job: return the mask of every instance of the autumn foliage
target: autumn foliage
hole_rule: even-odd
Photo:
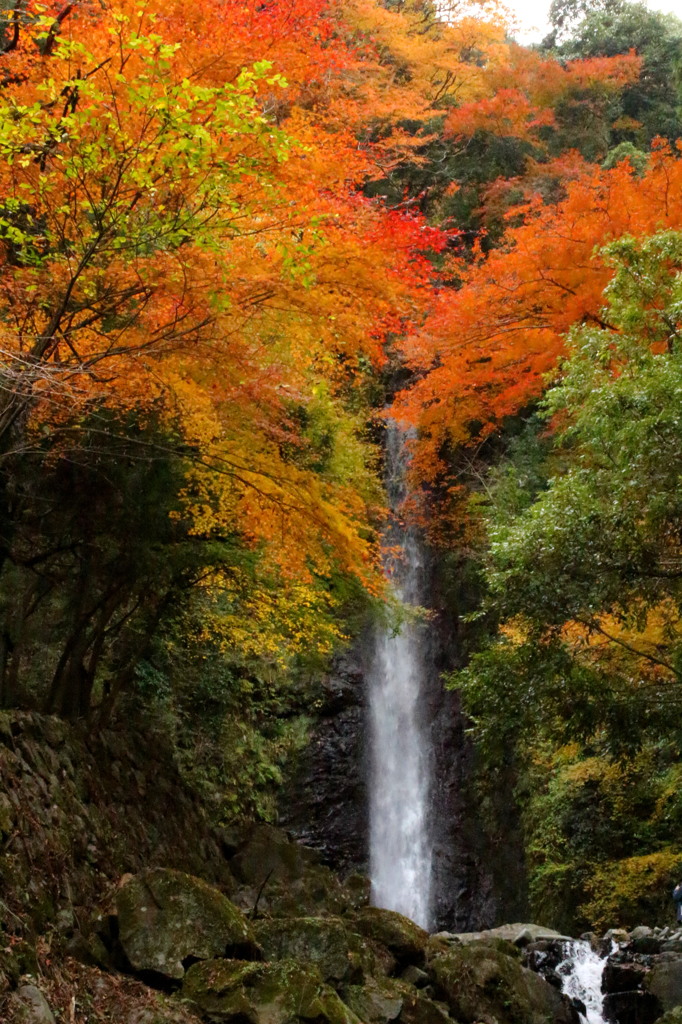
[[[461,268],[462,286],[458,291],[442,290],[423,330],[412,335],[406,347],[411,364],[423,371],[420,380],[397,398],[398,413],[419,424],[424,438],[420,451],[420,470],[429,479],[443,468],[438,454],[444,441],[466,443],[495,429],[509,416],[538,398],[564,350],[567,331],[575,324],[603,324],[604,290],[614,271],[595,250],[625,234],[641,238],[663,229],[682,226],[682,163],[676,150],[661,141],[652,153],[646,173],[638,177],[627,160],[608,170],[586,163],[565,185],[565,197],[549,206],[537,195],[524,209],[524,223],[508,230],[503,247]]]
[[[662,181],[676,169],[674,154],[660,148],[641,182],[624,165],[606,173],[575,160],[565,199],[548,209],[536,198],[514,212],[525,224],[509,228],[505,246],[485,259],[463,254],[456,224],[443,230],[405,203],[368,197],[368,183],[392,178],[406,163],[425,164],[424,147],[437,131],[454,150],[478,132],[532,142],[535,163],[548,159],[543,146],[555,123],[554,109],[568,96],[591,102],[632,82],[640,68],[636,55],[560,64],[511,44],[495,4],[439,9],[424,0],[384,6],[371,0],[201,0],[190,11],[180,0],[83,0],[71,4],[19,0],[6,16],[0,62],[0,455],[0,515],[10,520],[18,458],[37,458],[51,474],[70,462],[97,464],[97,437],[123,428],[145,442],[145,457],[178,459],[181,479],[171,501],[168,481],[157,481],[182,544],[228,544],[230,551],[172,575],[173,585],[211,595],[203,619],[225,647],[273,658],[332,648],[342,631],[333,616],[348,586],[375,595],[382,591],[378,544],[383,508],[376,449],[366,433],[390,347],[419,372],[414,385],[398,398],[398,413],[419,425],[424,441],[419,469],[432,479],[444,437],[462,443],[538,394],[571,322],[599,314],[599,295],[609,272],[590,258],[594,246],[626,230],[648,230],[662,208]],[[131,563],[129,579],[74,592],[73,633],[55,667],[49,707],[58,710],[78,674],[88,679],[83,698],[68,706],[86,707],[115,623],[122,637],[146,602]],[[18,676],[31,654],[21,637],[35,612],[27,596],[28,619],[14,619],[0,648],[0,675]],[[117,662],[132,667],[171,597],[170,582]],[[33,588],[35,555],[20,553],[14,524],[4,531],[0,569],[17,564]],[[662,224],[675,224],[675,178]],[[27,502],[25,534],[38,530]],[[54,537],[45,559],[62,549]]]

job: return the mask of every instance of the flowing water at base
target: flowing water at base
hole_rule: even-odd
[[[576,940],[564,944],[565,959],[556,968],[562,980],[563,992],[571,998],[577,999],[585,1006],[586,1012],[583,1016],[588,1024],[604,1024],[603,1009],[603,995],[601,989],[602,977],[607,957],[599,957],[587,942]]]

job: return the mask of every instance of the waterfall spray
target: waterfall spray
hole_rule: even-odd
[[[602,977],[608,956],[601,957],[593,951],[587,942],[579,940],[564,943],[564,960],[557,966],[557,973],[561,978],[563,992],[571,998],[576,999],[585,1007],[585,1013],[581,1015],[588,1024],[605,1024],[603,1013]]]
[[[369,692],[371,766],[370,789],[370,867],[373,904],[398,911],[427,929],[431,922],[431,880],[432,858],[429,817],[431,758],[429,737],[424,721],[426,635],[423,624],[407,621],[398,632],[385,628],[376,635],[368,678]],[[385,570],[394,585],[398,597],[408,605],[420,605],[424,598],[424,560],[422,547],[414,529],[401,524],[396,515],[386,538],[390,549],[395,552],[386,559]],[[390,422],[387,429],[386,460],[388,497],[394,513],[405,498],[406,439],[395,423]]]

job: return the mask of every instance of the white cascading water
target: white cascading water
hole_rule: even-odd
[[[586,941],[576,940],[564,944],[565,959],[557,966],[557,973],[561,976],[563,992],[571,998],[577,999],[585,1006],[586,1012],[584,1016],[588,1024],[604,1024],[603,1009],[603,995],[601,989],[602,977],[607,957],[599,957]]]
[[[387,628],[377,633],[368,674],[371,764],[369,811],[370,815],[370,869],[373,905],[398,911],[428,930],[431,921],[431,874],[432,860],[429,813],[431,764],[429,735],[424,723],[425,683],[425,625],[409,621],[397,632]],[[399,598],[408,605],[420,605],[424,597],[424,557],[416,531],[402,524],[397,513],[385,539],[390,551],[384,566]],[[394,422],[387,425],[386,454],[387,490],[391,509],[395,514],[405,498],[406,438]]]

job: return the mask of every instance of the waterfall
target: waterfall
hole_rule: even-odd
[[[429,811],[431,763],[429,735],[424,722],[426,680],[426,629],[422,622],[406,622],[398,632],[385,627],[377,631],[368,674],[371,761],[370,776],[370,869],[373,905],[398,911],[428,930],[431,920],[431,853]],[[423,550],[415,530],[401,523],[398,511],[405,496],[406,438],[395,423],[388,422],[386,445],[387,492],[394,520],[385,538],[389,552],[384,567],[399,598],[408,605],[421,605],[425,588]]]
[[[586,1013],[583,1015],[588,1024],[604,1024],[603,1009],[603,996],[601,988],[602,977],[607,957],[599,957],[587,942],[578,940],[564,944],[564,959],[557,967],[557,972],[561,978],[563,992],[571,998],[579,1000],[585,1007]]]

